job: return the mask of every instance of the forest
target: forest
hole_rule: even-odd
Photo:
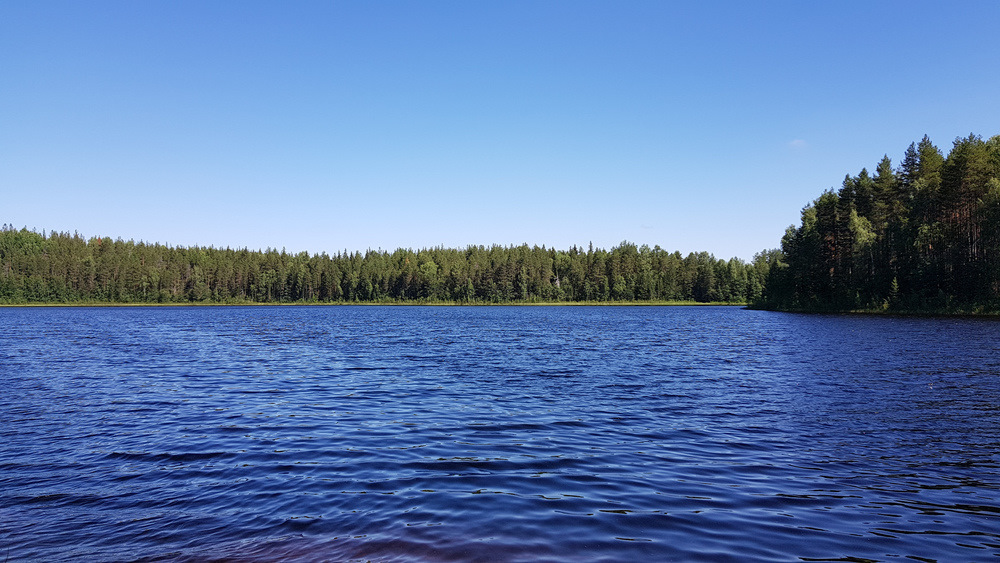
[[[760,252],[749,264],[739,259],[721,260],[706,252],[682,254],[625,242],[609,250],[575,247],[565,250],[527,245],[355,252],[309,254],[208,247],[177,247],[100,237],[86,239],[77,233],[35,231],[4,224],[0,232],[0,304],[61,303],[463,303],[661,302],[672,301],[747,303],[761,309],[800,311],[863,311],[961,313],[1000,313],[1000,135],[986,140],[972,134],[955,140],[947,157],[926,137],[908,147],[898,167],[885,155],[871,174],[866,168],[845,178],[839,190],[828,190],[801,211],[801,225],[788,227],[778,249]]]
[[[770,309],[812,311],[874,311],[956,313],[1000,313],[1000,135],[984,140],[978,135],[956,139],[947,157],[926,137],[908,147],[897,169],[885,155],[872,173],[863,168],[856,176],[847,175],[838,191],[828,190],[802,210],[800,226],[790,226],[782,239],[780,252],[775,253],[761,299],[754,306]]]
[[[750,264],[738,259],[720,260],[706,252],[682,254],[625,242],[608,251],[594,248],[561,250],[535,246],[470,246],[464,249],[433,248],[418,250],[343,252],[335,255],[204,247],[174,247],[108,238],[85,238],[76,233],[38,232],[5,224],[0,232],[0,304],[59,303],[468,303],[639,302],[682,301],[744,303],[761,299],[769,262],[762,254]]]

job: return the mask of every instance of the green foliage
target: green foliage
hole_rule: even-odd
[[[828,191],[804,210],[800,227],[790,226],[782,240],[781,257],[771,265],[767,287],[753,302],[757,306],[782,309],[828,310],[882,309],[916,311],[1000,311],[1000,135],[984,141],[977,135],[956,139],[947,158],[925,137],[918,143],[909,145],[899,169],[894,171],[887,156],[879,162],[874,179],[864,170],[857,176],[847,176],[839,192]]]
[[[626,242],[610,250],[574,247],[565,251],[536,246],[444,248],[329,254],[288,253],[271,249],[256,251],[196,247],[188,248],[102,238],[85,239],[77,234],[36,232],[4,225],[0,233],[0,303],[247,303],[454,302],[471,303],[625,301],[667,300],[744,302],[763,293],[767,275],[761,264],[719,260],[704,252],[683,257],[679,254]]]

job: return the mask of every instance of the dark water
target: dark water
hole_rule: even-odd
[[[534,308],[285,307],[257,308],[0,309],[0,561],[258,560],[509,561],[995,560],[1000,553],[1000,325],[996,321],[791,315],[728,308],[586,307]]]

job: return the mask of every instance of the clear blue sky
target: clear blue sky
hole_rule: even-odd
[[[646,2],[532,1],[224,2],[60,2],[0,1],[0,223],[186,246],[274,248],[308,252],[528,243],[559,248],[589,244],[609,248],[623,241],[749,259],[761,249],[774,247],[805,204],[887,154],[897,163],[906,147],[926,134],[946,153],[957,136],[1000,134],[1000,2],[992,0],[945,2]]]

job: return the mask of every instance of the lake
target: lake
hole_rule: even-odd
[[[294,307],[0,308],[0,558],[14,561],[780,561],[997,560],[1000,545],[1000,322],[993,320],[785,314],[728,307]]]

